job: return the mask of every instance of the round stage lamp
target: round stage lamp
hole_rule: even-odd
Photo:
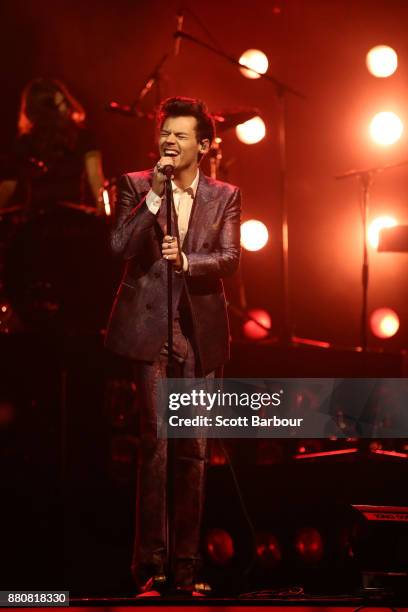
[[[282,560],[282,551],[277,537],[270,533],[264,532],[256,534],[256,553],[259,564],[266,569],[272,570],[276,568]]]
[[[398,56],[394,49],[385,45],[379,45],[374,47],[367,53],[366,60],[366,64],[369,71],[373,76],[380,78],[385,78],[390,76],[397,70],[398,64]]]
[[[230,561],[234,554],[234,546],[232,538],[228,532],[219,528],[212,528],[207,533],[205,541],[205,549],[210,560],[217,565],[225,565]]]
[[[269,313],[262,309],[253,309],[248,311],[248,315],[252,318],[244,323],[243,328],[243,332],[245,337],[251,340],[259,340],[264,338],[268,336],[272,325],[272,321]]]
[[[260,75],[266,73],[268,69],[268,59],[266,55],[261,51],[256,49],[249,49],[240,56],[239,62],[240,64],[248,68],[240,68],[240,72],[247,78],[254,79],[260,78]]]
[[[371,137],[376,143],[384,146],[388,146],[395,143],[401,138],[404,128],[402,121],[394,112],[380,112],[373,117],[370,124],[369,130]]]
[[[395,311],[389,308],[383,307],[384,308],[379,308],[373,311],[370,317],[370,325],[373,335],[382,339],[390,338],[396,334],[400,325],[399,317]]]
[[[379,239],[379,234],[382,229],[394,227],[398,225],[397,221],[394,217],[388,216],[382,216],[374,219],[369,225],[367,232],[367,238],[370,244],[374,249],[378,249]]]
[[[235,129],[237,137],[240,141],[246,144],[255,144],[261,141],[265,137],[266,131],[266,127],[264,122],[259,115],[249,120],[244,123],[237,125]]]
[[[298,556],[304,561],[308,563],[315,563],[320,561],[323,557],[324,549],[322,536],[316,528],[310,527],[306,527],[299,530],[296,535],[295,542],[295,546]]]
[[[241,224],[240,233],[241,246],[246,250],[251,251],[257,251],[262,249],[267,243],[269,236],[268,231],[264,223],[260,221],[252,219]]]

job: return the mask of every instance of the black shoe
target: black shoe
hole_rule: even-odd
[[[137,596],[137,598],[148,597],[161,597],[166,589],[168,585],[167,584],[167,577],[163,574],[159,574],[149,578],[145,584],[140,588],[140,592]]]

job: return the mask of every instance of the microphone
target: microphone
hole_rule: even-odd
[[[167,164],[160,169],[160,172],[163,174],[169,179],[171,178],[174,172],[174,166],[169,164]]]
[[[160,172],[165,175],[168,179],[173,175],[174,171],[174,165],[168,164],[167,164],[160,167]],[[169,151],[168,150],[167,155],[167,156],[174,157],[178,154],[175,155]],[[166,150],[165,153],[166,155]]]
[[[174,34],[175,38],[174,51],[174,55],[176,56],[180,53],[181,38],[180,34],[183,30],[183,25],[184,17],[183,13],[181,9],[179,9],[177,13],[177,20],[176,33]]]

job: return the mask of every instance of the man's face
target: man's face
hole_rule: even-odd
[[[177,117],[168,117],[164,122],[160,130],[159,137],[159,151],[161,157],[168,156],[173,158],[176,172],[181,170],[197,168],[198,162],[198,154],[204,152],[197,139],[196,127],[197,121],[195,117],[189,116],[181,116]]]

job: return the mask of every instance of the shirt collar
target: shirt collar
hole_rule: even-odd
[[[172,179],[172,185],[173,193],[182,193],[189,192],[193,199],[194,198],[196,194],[197,189],[199,180],[199,170],[197,170],[197,173],[193,181],[190,186],[185,189],[180,188],[176,185],[174,181]]]

